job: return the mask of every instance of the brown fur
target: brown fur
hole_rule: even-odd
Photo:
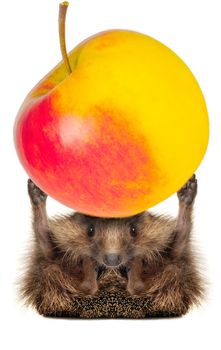
[[[180,207],[177,220],[164,216],[155,215],[145,212],[126,218],[98,218],[78,213],[48,219],[46,214],[44,193],[33,184],[29,183],[29,192],[32,202],[34,218],[33,225],[35,233],[35,241],[27,272],[23,281],[22,294],[27,303],[35,307],[41,315],[77,315],[83,317],[143,317],[160,314],[177,315],[185,314],[192,306],[199,303],[203,295],[203,288],[201,278],[197,269],[190,236],[190,232],[192,227],[191,216],[193,204],[196,193],[196,178],[189,183],[182,199],[184,187],[178,193]],[[105,256],[113,253],[119,257],[119,266],[105,266]],[[87,230],[92,224],[95,229],[94,237],[87,236]],[[143,307],[138,313],[133,307],[137,303]],[[131,226],[135,227],[135,235],[131,235]],[[112,302],[115,297],[116,304]],[[91,309],[87,310],[90,303]]]

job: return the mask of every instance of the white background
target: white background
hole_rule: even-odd
[[[220,0],[210,0],[72,0],[68,11],[67,24],[67,46],[69,50],[85,38],[99,31],[112,28],[131,29],[142,32],[154,37],[170,47],[187,63],[196,77],[203,91],[209,111],[211,128],[209,149],[197,172],[199,191],[195,205],[195,236],[202,253],[203,270],[209,281],[207,300],[200,309],[196,309],[181,319],[151,320],[94,320],[90,321],[45,319],[32,310],[23,308],[16,298],[16,282],[19,276],[26,245],[31,235],[29,199],[26,192],[27,175],[19,163],[14,149],[12,133],[14,120],[19,107],[28,91],[60,60],[57,21],[59,0],[18,0],[4,1],[0,0],[0,59],[0,130],[1,188],[0,192],[1,210],[0,291],[0,308],[1,330],[0,345],[2,349],[43,349],[47,347],[53,348],[108,349],[160,348],[167,349],[206,348],[220,349],[221,277],[220,259],[221,233],[220,181],[221,175],[220,158],[221,122],[220,118],[221,42]],[[177,200],[175,195],[153,209],[156,211],[167,212],[175,216],[177,209]],[[48,203],[50,214],[68,210],[50,198]]]

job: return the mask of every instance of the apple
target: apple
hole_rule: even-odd
[[[65,41],[60,28],[61,45],[63,43],[63,60],[32,89],[25,99],[18,113],[14,128],[14,139],[18,156],[27,173],[39,187],[56,200],[80,212],[101,217],[124,217],[133,215],[153,206],[175,193],[195,171],[202,160],[207,148],[209,131],[208,114],[204,98],[196,79],[183,61],[170,49],[158,41],[144,34],[130,30],[116,29],[100,32],[86,39],[78,45],[65,57]],[[59,24],[64,23],[64,12]]]

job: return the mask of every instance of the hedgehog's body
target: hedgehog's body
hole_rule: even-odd
[[[196,191],[196,181],[194,176],[178,193],[180,204],[179,214],[177,220],[167,217],[154,215],[145,212],[126,218],[99,218],[77,213],[51,219],[47,218],[45,206],[46,195],[29,180],[29,192],[32,202],[34,217],[33,223],[35,234],[34,249],[24,281],[22,289],[27,302],[35,307],[41,315],[61,315],[90,318],[95,317],[120,317],[139,318],[160,315],[184,315],[192,305],[198,303],[202,296],[203,289],[200,277],[196,268],[189,235],[191,230],[191,213]]]

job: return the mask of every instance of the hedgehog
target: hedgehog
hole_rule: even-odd
[[[174,316],[184,315],[192,306],[199,305],[204,295],[204,282],[198,268],[195,251],[193,250],[191,236],[193,206],[197,192],[197,181],[194,174],[178,192],[179,209],[177,218],[173,218],[167,215],[158,215],[145,211],[129,217],[119,218],[111,218],[97,217],[77,212],[48,218],[46,207],[47,195],[29,178],[28,183],[28,191],[32,207],[34,239],[32,249],[29,253],[27,268],[20,289],[22,298],[44,316],[66,316],[90,318],[105,317],[139,318],[169,315]]]

